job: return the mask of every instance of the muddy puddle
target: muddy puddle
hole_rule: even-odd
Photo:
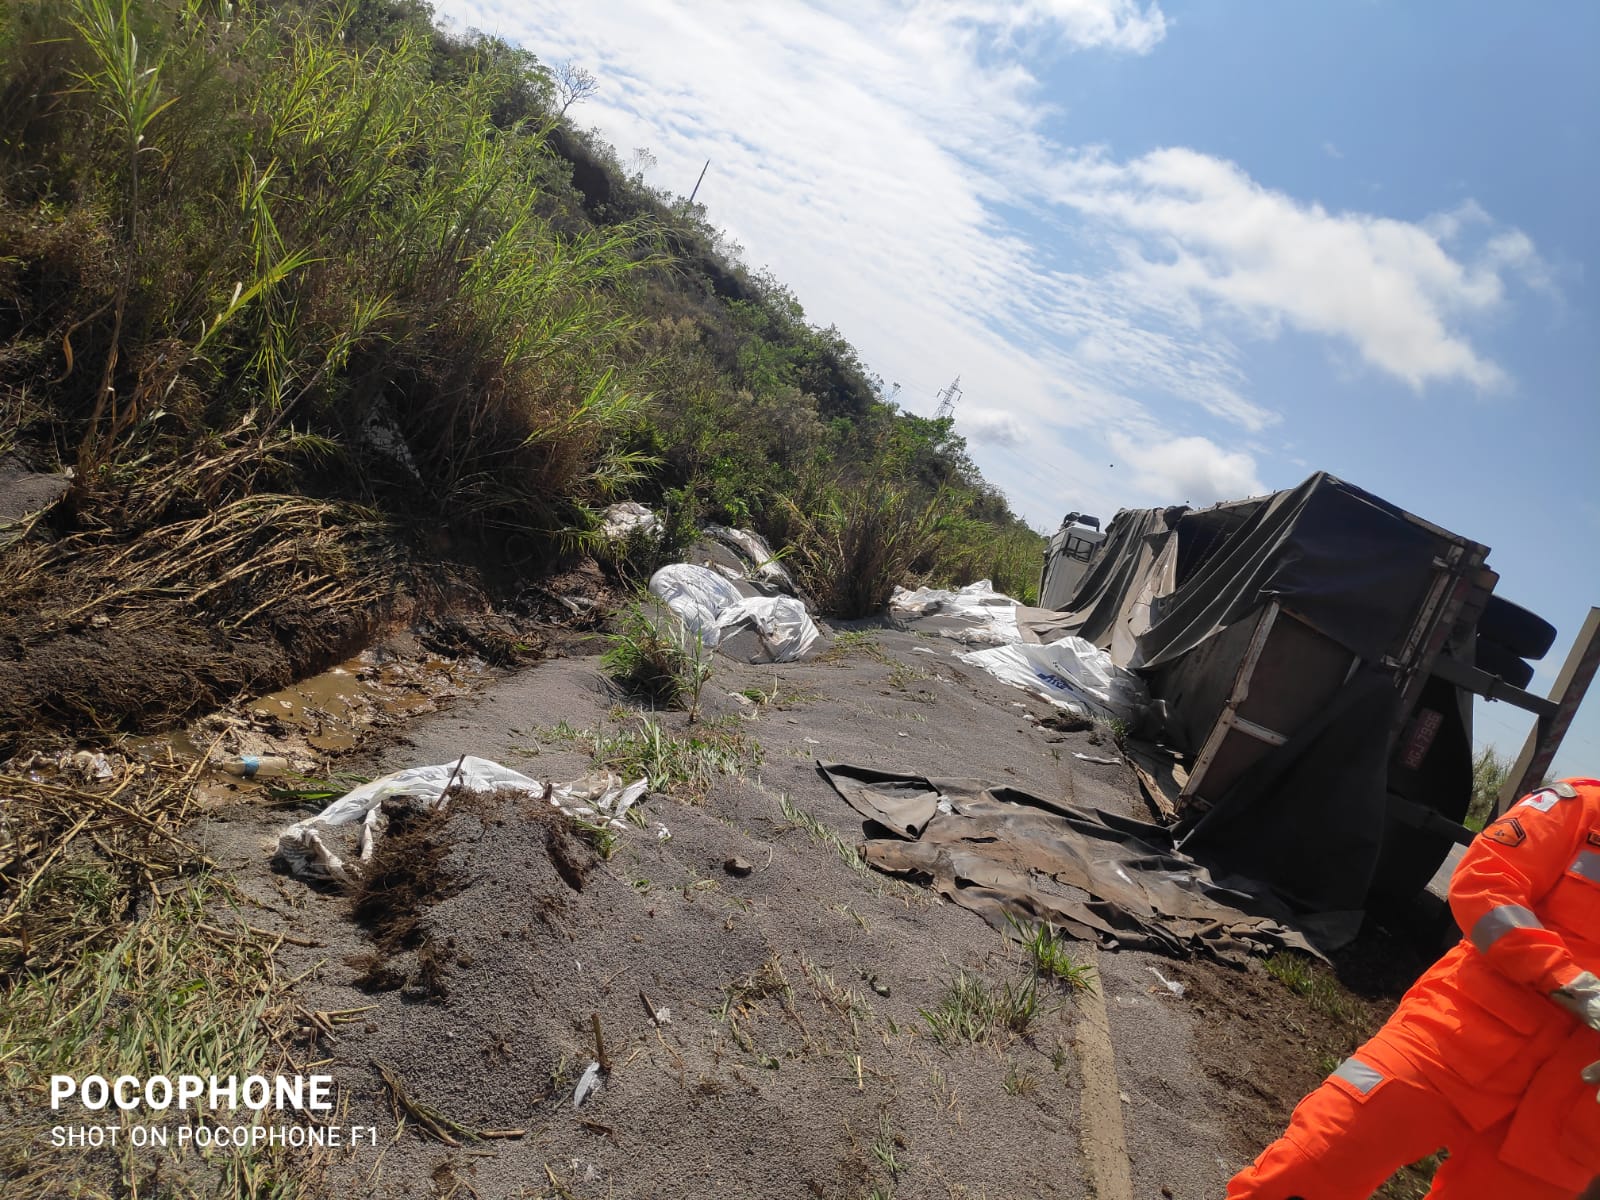
[[[263,785],[289,787],[338,776],[334,765],[339,755],[356,747],[365,733],[438,708],[477,689],[490,676],[490,668],[479,659],[397,654],[389,649],[370,649],[324,672],[277,691],[228,706],[176,731],[129,739],[122,748],[131,758],[164,763],[207,761],[197,792],[202,804],[236,795],[239,789]]]

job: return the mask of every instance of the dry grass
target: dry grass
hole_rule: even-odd
[[[459,1123],[412,1095],[394,1069],[375,1059],[370,1063],[380,1076],[390,1103],[391,1113],[399,1130],[404,1131],[408,1126],[416,1130],[421,1137],[437,1141],[451,1147],[459,1147],[462,1143],[496,1139],[521,1139],[527,1131],[520,1129],[478,1129]]]
[[[23,1195],[145,1195],[158,1177],[198,1195],[296,1197],[318,1177],[315,1159],[278,1148],[236,1153],[171,1150],[165,1162],[127,1146],[97,1151],[52,1147],[46,1131],[65,1114],[51,1112],[46,1092],[50,1075],[252,1074],[294,1069],[289,1041],[298,1026],[327,1026],[329,1015],[303,1012],[293,999],[292,982],[277,977],[273,956],[283,938],[250,925],[242,909],[243,899],[184,838],[197,768],[137,763],[96,786],[20,774],[0,777],[0,1022],[0,1073],[8,1100],[0,1109],[0,1173]]]
[[[261,440],[252,429],[240,428],[177,465],[142,467],[65,498],[56,509],[9,528],[0,549],[0,637],[12,645],[21,669],[0,682],[0,750],[23,746],[29,737],[151,727],[230,700],[244,690],[270,690],[336,661],[399,605],[436,604],[435,589],[407,586],[417,575],[410,553],[376,514],[353,505],[264,490],[286,455],[310,453],[314,446],[298,436]],[[60,525],[74,503],[82,506],[75,529],[52,539],[42,536],[45,519]]]
[[[788,502],[793,538],[790,565],[821,611],[846,619],[864,617],[883,610],[895,585],[908,582],[914,563],[934,556],[942,537],[950,502],[942,493],[922,500],[901,488],[869,485],[831,491],[803,509],[792,501]]]
[[[189,808],[194,778],[203,764],[198,762],[185,769],[154,764],[127,765],[120,777],[92,790],[60,780],[26,775],[0,777],[7,800],[0,812],[0,944],[0,983],[51,976],[74,964],[87,951],[108,944],[142,894],[155,898],[157,885],[206,868],[208,864],[181,839],[180,831]]]
[[[37,604],[44,631],[88,623],[99,618],[137,622],[142,614],[177,603],[214,616],[222,629],[237,629],[258,621],[280,606],[297,605],[350,610],[372,603],[371,584],[381,581],[388,549],[383,525],[372,512],[353,506],[251,488],[283,467],[287,459],[319,450],[319,443],[302,437],[261,438],[246,424],[217,439],[210,449],[164,470],[142,465],[129,470],[125,484],[105,479],[92,494],[81,480],[67,502],[96,513],[92,525],[47,543],[30,539],[33,521],[15,528],[0,551],[6,568],[0,575],[0,605]]]

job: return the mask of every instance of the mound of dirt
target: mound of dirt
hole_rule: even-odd
[[[352,917],[371,934],[374,950],[350,957],[348,964],[362,971],[355,986],[375,992],[405,988],[410,999],[443,999],[449,997],[448,971],[461,958],[455,935],[436,929],[428,914],[437,905],[460,893],[471,883],[465,869],[469,857],[455,848],[483,831],[485,819],[503,828],[509,812],[531,830],[542,829],[546,859],[530,858],[521,879],[537,893],[536,910],[549,914],[563,904],[556,881],[580,893],[597,860],[594,850],[579,841],[572,823],[556,808],[514,794],[466,794],[455,798],[446,809],[404,798],[384,802],[385,830],[352,898]]]

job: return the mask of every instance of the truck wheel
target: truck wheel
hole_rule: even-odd
[[[1475,662],[1479,669],[1498,676],[1513,687],[1525,688],[1534,676],[1534,668],[1523,659],[1498,642],[1479,635],[1475,647]]]
[[[1554,643],[1556,631],[1553,625],[1523,607],[1492,594],[1478,623],[1478,634],[1500,644],[1518,657],[1533,660],[1542,658]]]

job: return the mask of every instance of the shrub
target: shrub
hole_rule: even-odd
[[[700,690],[711,673],[710,653],[697,635],[692,635],[669,609],[654,597],[647,594],[631,602],[620,614],[618,631],[611,636],[601,659],[604,672],[633,694],[659,704],[689,709],[691,720],[697,715]]]
[[[868,616],[885,608],[895,586],[906,582],[917,559],[936,554],[948,514],[950,498],[943,492],[921,501],[905,488],[863,485],[844,489],[830,487],[810,512],[792,499],[786,501],[792,527],[792,554],[788,562],[821,611],[846,619]]]

